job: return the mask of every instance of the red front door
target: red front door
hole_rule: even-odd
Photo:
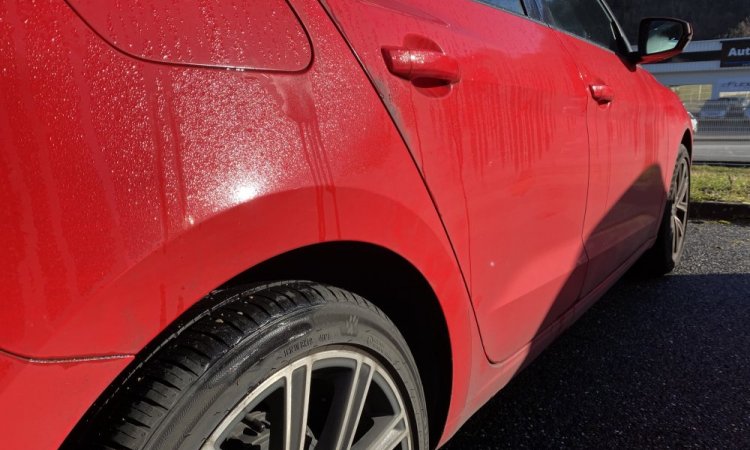
[[[590,182],[584,232],[585,246],[590,262],[582,295],[586,295],[608,278],[644,245],[657,231],[661,209],[665,196],[660,157],[668,146],[667,134],[657,130],[666,130],[664,114],[657,114],[656,91],[644,76],[643,69],[633,66],[623,55],[625,48],[613,19],[604,6],[597,0],[541,0],[547,21],[559,30],[558,35],[565,48],[574,58],[581,72],[581,76],[590,93],[588,115],[591,156]]]
[[[587,193],[589,156],[586,117],[588,96],[573,60],[563,49],[553,30],[524,16],[519,2],[500,2],[520,15],[472,0],[365,0],[325,0],[329,10],[357,54],[390,111],[427,183],[453,244],[473,300],[485,348],[491,361],[502,361],[518,351],[576,300],[583,282],[586,259],[581,238]]]

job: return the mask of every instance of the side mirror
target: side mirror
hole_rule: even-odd
[[[671,18],[646,18],[641,21],[639,30],[638,47],[638,51],[635,57],[635,63],[651,63],[665,60],[680,54],[693,37],[693,30],[691,24],[685,21]]]

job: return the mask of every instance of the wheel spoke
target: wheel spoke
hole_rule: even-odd
[[[688,202],[683,197],[683,199],[676,203],[676,208],[681,211],[685,213],[689,212],[688,211]]]
[[[676,200],[680,201],[687,198],[687,192],[689,184],[687,180],[689,179],[686,177],[680,177],[680,182],[678,192],[678,196],[677,194]]]
[[[689,164],[684,160],[679,163],[674,176],[670,194],[670,198],[673,203],[670,222],[672,233],[672,253],[673,259],[678,256],[682,248],[685,236],[685,231],[689,205],[689,195],[690,181]]]
[[[676,217],[676,222],[678,233],[678,243],[681,242],[682,238],[683,237],[685,232],[685,228],[684,224],[680,219]]]
[[[406,420],[403,414],[400,413],[395,416],[378,417],[372,419],[374,423],[370,430],[351,447],[352,450],[365,450],[369,449],[386,450],[391,450],[404,441],[408,436],[408,428],[406,425]]]
[[[284,403],[284,450],[302,450],[305,443],[311,379],[311,368],[309,364],[305,364],[295,370],[285,378]]]
[[[673,258],[680,253],[681,248],[683,243],[685,232],[685,224],[677,216],[673,216],[674,225],[673,232],[673,243],[672,250]]]
[[[244,415],[262,400],[278,390],[283,389],[284,383],[277,377],[271,377],[260,385],[253,394],[249,395],[240,401],[235,407],[222,421],[202,446],[200,450],[219,450],[223,441],[227,438],[228,433],[240,422]],[[267,412],[272,415],[275,413],[283,414],[283,405],[281,405],[275,412],[273,408]],[[278,439],[280,444],[282,439]],[[276,448],[281,447],[277,445]]]
[[[373,368],[361,358],[357,360],[356,368],[352,371],[345,389],[336,392],[331,409],[318,445],[321,448],[346,449],[350,447],[358,426],[362,411],[372,380]]]
[[[306,450],[308,446],[312,448],[341,450],[356,449],[398,449],[411,450],[412,446],[408,415],[397,386],[386,371],[374,360],[359,352],[338,349],[323,351],[295,361],[272,375],[255,388],[230,411],[204,443],[201,450],[213,450],[233,448],[259,447],[274,450]]]

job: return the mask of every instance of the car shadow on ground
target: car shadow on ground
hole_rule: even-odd
[[[622,280],[533,363],[472,417],[444,449],[536,448],[654,448],[685,447],[750,448],[750,273],[709,274],[679,273],[664,278],[643,280],[629,274]],[[695,256],[690,271],[701,272],[700,257]]]

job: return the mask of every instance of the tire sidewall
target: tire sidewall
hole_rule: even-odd
[[[199,448],[233,407],[267,378],[295,361],[314,353],[331,348],[346,348],[364,353],[380,362],[397,384],[409,415],[412,434],[417,440],[415,448],[427,448],[427,417],[424,410],[425,401],[415,364],[407,347],[394,325],[375,311],[349,303],[326,303],[302,308],[267,324],[251,333],[221,357],[189,388],[150,438],[145,448]]]

